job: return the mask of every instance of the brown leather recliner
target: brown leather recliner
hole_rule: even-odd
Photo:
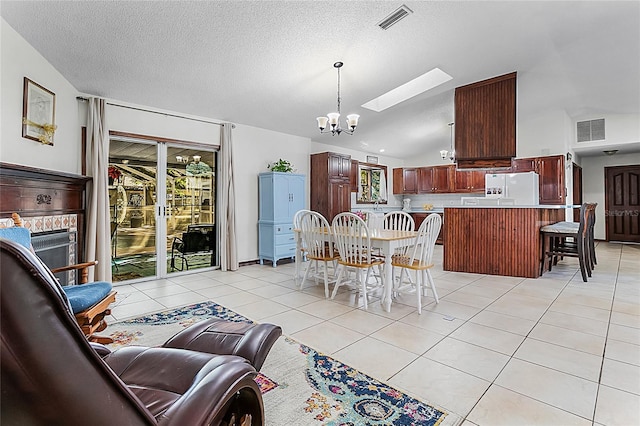
[[[79,425],[216,425],[241,424],[262,425],[264,418],[261,394],[255,380],[256,370],[244,358],[232,355],[217,355],[184,349],[166,348],[125,347],[112,352],[105,350],[103,358],[87,340],[72,315],[65,294],[49,270],[30,251],[15,243],[0,238],[1,332],[0,364],[1,368],[1,411],[0,422],[3,426],[18,425]]]

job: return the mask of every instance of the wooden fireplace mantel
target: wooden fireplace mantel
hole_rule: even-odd
[[[10,218],[12,212],[17,212],[24,218],[73,214],[77,215],[78,245],[79,262],[84,260],[84,242],[86,211],[86,183],[91,181],[91,177],[72,174],[0,162],[0,218]]]

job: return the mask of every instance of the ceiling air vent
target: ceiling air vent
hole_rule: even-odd
[[[380,22],[377,24],[381,29],[386,30],[396,23],[404,18],[414,12],[405,5],[403,5],[400,7]]]
[[[585,142],[601,140],[605,139],[605,119],[596,119],[587,121],[577,122],[577,142]]]

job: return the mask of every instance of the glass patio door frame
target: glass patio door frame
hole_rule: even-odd
[[[156,149],[155,180],[155,202],[153,206],[154,210],[155,230],[155,275],[145,276],[135,280],[149,280],[166,278],[170,274],[181,273],[181,271],[174,272],[168,271],[168,266],[170,251],[168,247],[168,220],[173,213],[172,208],[167,202],[168,156],[169,148],[175,148],[196,150],[213,154],[213,173],[211,187],[213,191],[216,187],[217,151],[214,147],[203,144],[185,144],[177,142],[160,141],[153,138],[143,138],[116,136],[112,135],[110,139],[137,144],[155,145]],[[218,267],[217,250],[214,245],[214,258],[212,258],[213,268]],[[217,196],[213,195],[211,207],[217,213],[216,204]],[[202,271],[204,267],[197,270]],[[216,222],[215,218],[211,219]]]

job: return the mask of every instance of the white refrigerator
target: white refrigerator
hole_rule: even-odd
[[[539,175],[534,172],[526,172],[528,173],[494,174],[485,174],[485,198],[491,198],[506,199],[513,200],[513,204],[517,206],[539,205]]]

